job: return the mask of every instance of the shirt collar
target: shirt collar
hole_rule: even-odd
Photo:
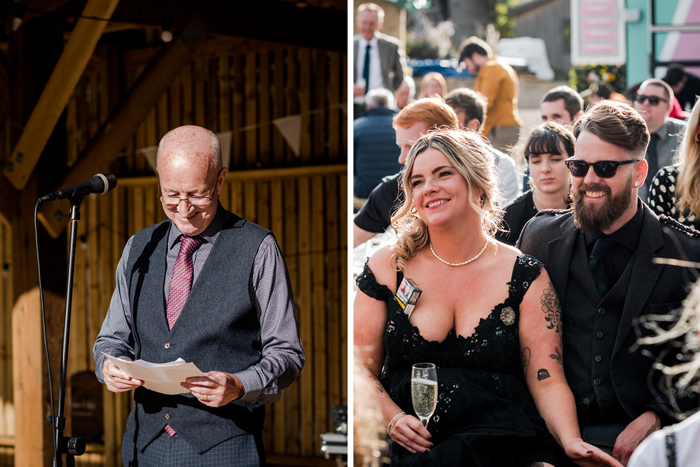
[[[376,33],[375,34],[370,41],[368,41],[361,35],[359,35],[359,40],[358,45],[360,46],[360,50],[361,50],[367,46],[368,43],[372,48],[379,46],[378,45],[378,41]]]
[[[217,201],[217,210],[214,218],[209,225],[199,236],[204,242],[213,243],[224,224],[228,218],[230,213],[223,208],[221,204]],[[171,227],[168,238],[168,248],[171,249],[176,245],[184,234],[179,230],[175,224],[171,222]]]
[[[644,210],[642,204],[641,199],[637,198],[637,211],[633,217],[623,226],[608,236],[617,243],[633,251],[636,249],[641,233],[643,222]],[[588,233],[584,232],[584,238],[587,246],[592,244],[599,238],[606,235],[601,232],[592,232]]]

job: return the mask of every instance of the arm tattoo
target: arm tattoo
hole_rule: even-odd
[[[556,361],[560,364],[564,364],[563,363],[562,357],[560,352],[559,347],[555,347],[555,352],[554,354],[550,354],[550,358],[554,359]]]
[[[557,294],[553,287],[553,286],[550,280],[548,287],[543,292],[541,298],[542,310],[545,315],[545,320],[549,322],[548,329],[553,329],[558,333],[559,333],[561,322],[561,309]]]
[[[527,371],[529,364],[531,354],[531,350],[527,347],[523,349],[521,356],[521,364],[524,372],[525,378],[526,380],[527,378]]]
[[[541,381],[550,377],[550,375],[547,369],[540,369],[539,371],[538,369],[537,377],[538,381]]]
[[[384,388],[382,384],[379,380],[375,379],[375,384],[380,395],[383,395],[384,393]]]

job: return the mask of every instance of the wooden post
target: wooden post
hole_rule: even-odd
[[[11,156],[6,163],[4,174],[17,189],[23,189],[31,174],[46,144],[90,58],[107,22],[81,18],[78,23],[51,76]],[[83,16],[93,16],[103,18],[110,18],[119,0],[89,0],[83,12]]]
[[[50,411],[47,379],[48,375],[42,334],[39,292],[37,287],[23,294],[17,302],[12,312],[13,344],[13,379],[14,401],[16,410],[15,467],[29,467],[43,465],[50,465],[52,457],[52,425],[46,421]],[[45,291],[45,303],[50,352],[54,357],[52,370],[54,391],[56,395],[59,382],[61,335],[60,326],[64,300],[54,293]]]

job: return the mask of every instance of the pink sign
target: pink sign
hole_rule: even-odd
[[[616,28],[617,24],[615,18],[589,18],[581,20],[581,26],[584,28]]]
[[[608,43],[604,44],[585,44],[581,45],[581,55],[595,55],[599,54],[612,55],[617,54],[617,43]]]
[[[592,30],[584,30],[582,34],[582,38],[584,41],[605,40],[617,40],[617,29],[594,29]]]
[[[606,4],[610,5],[610,4],[614,5],[616,1],[617,0],[581,0],[580,3],[583,6]]]
[[[610,16],[614,17],[616,13],[616,8],[613,6],[592,6],[590,7],[581,8],[580,12],[582,16]]]

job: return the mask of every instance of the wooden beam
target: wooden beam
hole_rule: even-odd
[[[54,128],[86,66],[106,25],[106,21],[99,21],[81,18],[71,36],[16,146],[6,164],[4,175],[19,190],[23,189],[37,162]],[[83,16],[110,18],[119,0],[89,0],[83,11]]]
[[[106,122],[102,126],[78,161],[60,185],[62,187],[72,186],[89,179],[96,173],[108,170],[111,163],[119,157],[121,149],[125,146],[151,110],[155,106],[185,65],[189,63],[205,35],[205,24],[197,14],[190,22],[179,38],[166,47],[154,59],[132,87],[128,95]],[[43,205],[39,212],[39,220],[53,237],[57,237],[64,229],[67,221],[67,201],[56,203],[50,203]]]

